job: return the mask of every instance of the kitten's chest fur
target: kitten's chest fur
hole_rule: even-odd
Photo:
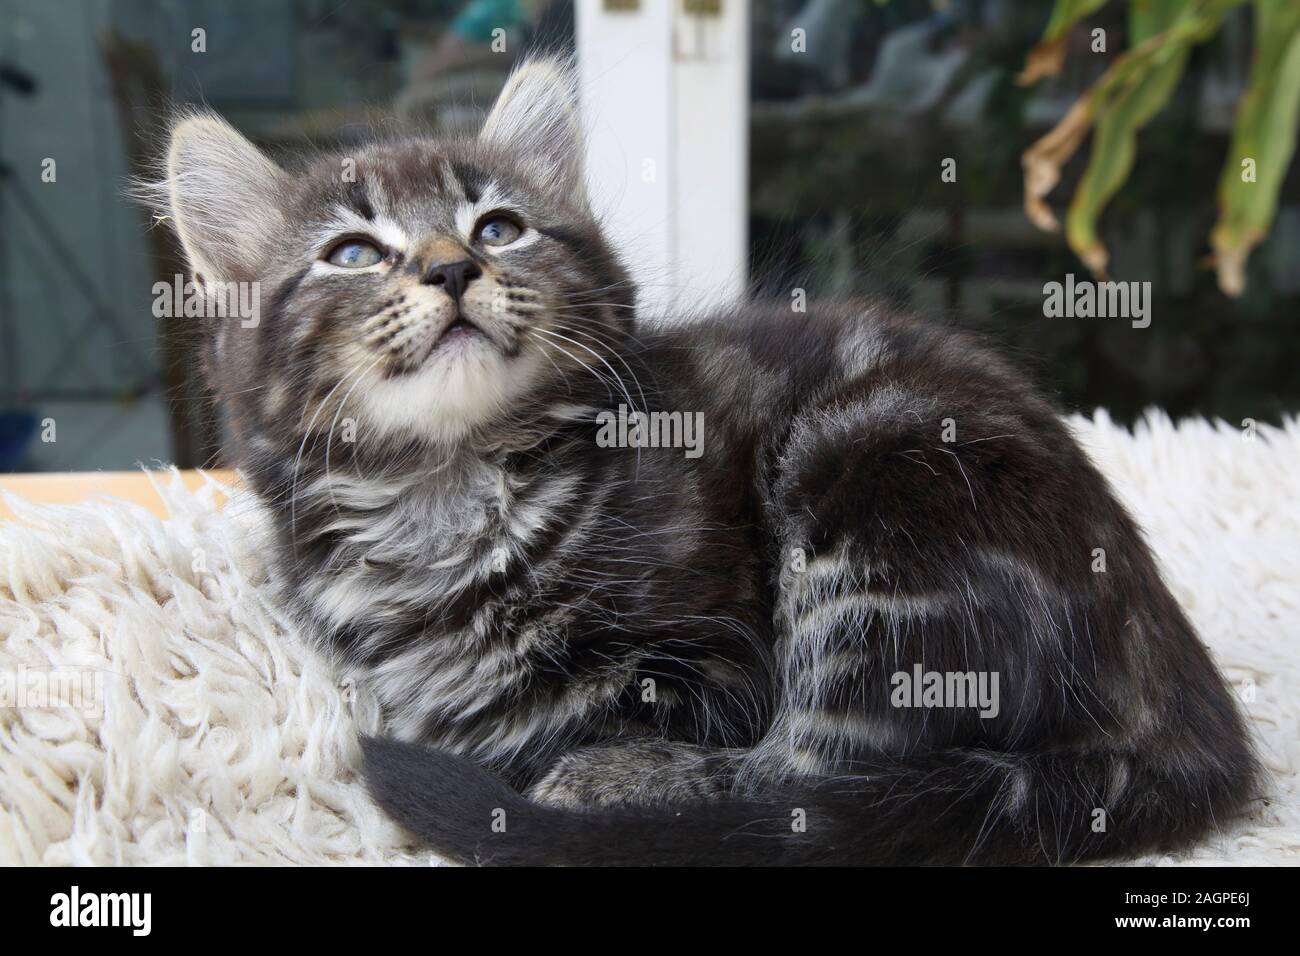
[[[315,572],[300,575],[293,602],[315,636],[377,694],[395,736],[424,740],[514,769],[579,733],[644,727],[671,734],[675,723],[694,725],[701,703],[717,710],[714,733],[721,742],[741,744],[755,737],[764,715],[760,690],[768,645],[762,565],[752,524],[709,500],[708,481],[658,452],[638,458],[624,449],[601,453],[587,441],[566,451],[496,460],[467,456],[386,480],[362,479],[342,469],[315,482],[298,497],[299,560]]]

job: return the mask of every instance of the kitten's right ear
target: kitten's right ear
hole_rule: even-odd
[[[195,113],[180,119],[172,129],[166,164],[166,199],[171,217],[193,271],[207,281],[234,281],[258,275],[283,220],[276,202],[285,185],[285,173],[228,123],[213,114]]]
[[[585,200],[582,139],[577,109],[576,74],[571,62],[553,58],[527,60],[512,72],[484,124],[479,138],[505,148],[539,180],[558,194],[582,204]]]

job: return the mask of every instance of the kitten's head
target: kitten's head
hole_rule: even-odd
[[[211,380],[235,411],[237,429],[286,428],[303,435],[343,413],[358,418],[361,432],[402,442],[458,443],[557,398],[574,380],[590,381],[628,330],[633,292],[625,274],[602,238],[586,202],[571,70],[553,61],[532,61],[513,73],[477,139],[405,139],[319,156],[294,169],[281,168],[222,120],[208,113],[185,116],[173,129],[167,160],[167,204],[196,280],[211,295],[232,289],[228,283],[258,283],[256,325],[246,316],[210,320],[207,355]]]

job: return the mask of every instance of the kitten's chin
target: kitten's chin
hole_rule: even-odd
[[[416,370],[386,378],[369,372],[369,382],[358,390],[365,426],[384,437],[417,438],[448,444],[461,441],[476,430],[506,417],[536,380],[540,365],[538,357],[524,354],[508,358],[474,332],[439,344]]]

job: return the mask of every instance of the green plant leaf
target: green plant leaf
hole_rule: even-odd
[[[1138,131],[1169,102],[1185,67],[1191,44],[1172,46],[1164,62],[1155,62],[1155,53],[1163,49],[1156,38],[1179,21],[1179,5],[1167,2],[1135,3],[1130,11],[1130,43],[1134,46],[1133,60],[1123,81],[1115,84],[1111,92],[1096,105],[1097,118],[1089,163],[1074,193],[1067,216],[1066,241],[1093,273],[1104,276],[1109,255],[1097,234],[1096,223],[1101,211],[1129,176],[1136,157]]]
[[[1210,236],[1219,287],[1228,295],[1238,296],[1245,288],[1245,265],[1251,251],[1265,238],[1275,215],[1280,188],[1296,146],[1297,127],[1300,123],[1300,3],[1295,0],[1254,0],[1255,46],[1248,86],[1238,106],[1231,143],[1220,179],[1218,192],[1220,216]],[[1247,181],[1247,161],[1253,166],[1254,181]]]
[[[1071,203],[1067,220],[1067,239],[1072,249],[1094,273],[1104,274],[1109,254],[1097,235],[1096,224],[1104,206],[1127,179],[1135,158],[1137,133],[1169,100],[1182,74],[1190,49],[1215,34],[1228,11],[1244,0],[1149,0],[1133,4],[1130,31],[1137,44],[1122,54],[1054,129],[1028,149],[1021,158],[1025,171],[1025,209],[1030,218],[1042,228],[1055,228],[1056,222],[1043,198],[1059,179],[1061,166],[1073,154],[1091,124],[1096,124],[1089,162]]]

